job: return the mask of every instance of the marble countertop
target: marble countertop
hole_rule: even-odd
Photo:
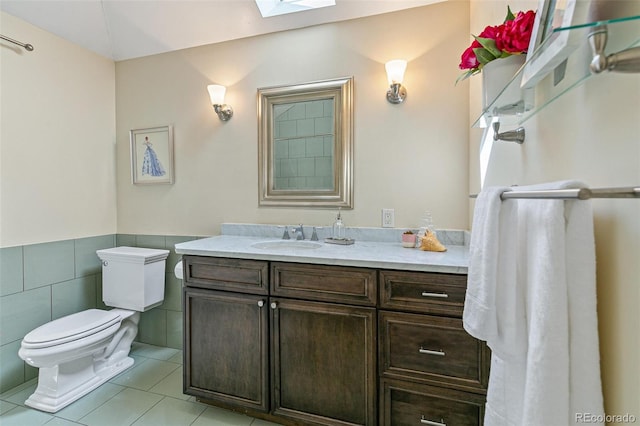
[[[248,232],[255,235],[223,235],[195,240],[176,244],[175,249],[178,254],[290,262],[316,264],[349,266],[416,271],[466,274],[468,263],[468,246],[463,244],[446,244],[447,236],[444,230],[441,240],[449,250],[441,253],[424,251],[413,248],[403,248],[400,242],[379,241],[364,240],[356,240],[353,245],[340,245],[324,243],[321,234],[320,247],[315,249],[283,247],[258,248],[253,246],[258,243],[284,241],[271,235],[276,231],[264,233]],[[229,232],[237,232],[236,228]]]

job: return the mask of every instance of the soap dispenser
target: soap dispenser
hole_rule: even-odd
[[[333,239],[338,240],[344,240],[345,238],[345,228],[341,218],[341,214],[340,210],[339,210],[335,221],[333,225],[333,236],[332,234]]]

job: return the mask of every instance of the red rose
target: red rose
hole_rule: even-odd
[[[531,10],[527,12],[518,12],[518,13],[514,20],[508,21],[504,24],[503,29],[499,33],[496,40],[496,46],[501,50],[511,53],[525,53],[527,52],[534,23],[535,13]]]
[[[475,54],[473,50],[474,47],[479,47],[479,42],[477,46],[472,45],[463,52],[459,66],[460,69],[473,69],[479,66],[479,63]],[[478,43],[475,40],[474,43]]]
[[[474,39],[472,43],[463,53],[461,57],[461,62],[459,65],[459,69],[472,69],[477,68],[480,64],[473,49],[482,47],[478,41]],[[487,26],[480,34],[478,37],[485,38],[495,39],[498,32],[499,26]]]
[[[502,27],[505,25],[503,24],[504,25],[494,26],[487,26],[483,31],[478,37],[492,39],[496,39],[497,35]]]
[[[507,15],[503,24],[496,26],[488,26],[479,34],[468,48],[463,52],[459,68],[466,71],[457,78],[456,83],[478,73],[483,65],[495,60],[515,54],[527,53],[535,20],[535,11],[519,12],[514,16],[511,9],[507,6]]]

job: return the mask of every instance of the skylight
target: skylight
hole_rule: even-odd
[[[334,6],[336,4],[335,0],[255,0],[263,18],[285,14],[309,10],[330,6]]]

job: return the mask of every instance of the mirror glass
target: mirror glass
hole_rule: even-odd
[[[294,85],[263,88],[258,90],[259,150],[259,206],[337,207],[352,208],[352,77]]]

